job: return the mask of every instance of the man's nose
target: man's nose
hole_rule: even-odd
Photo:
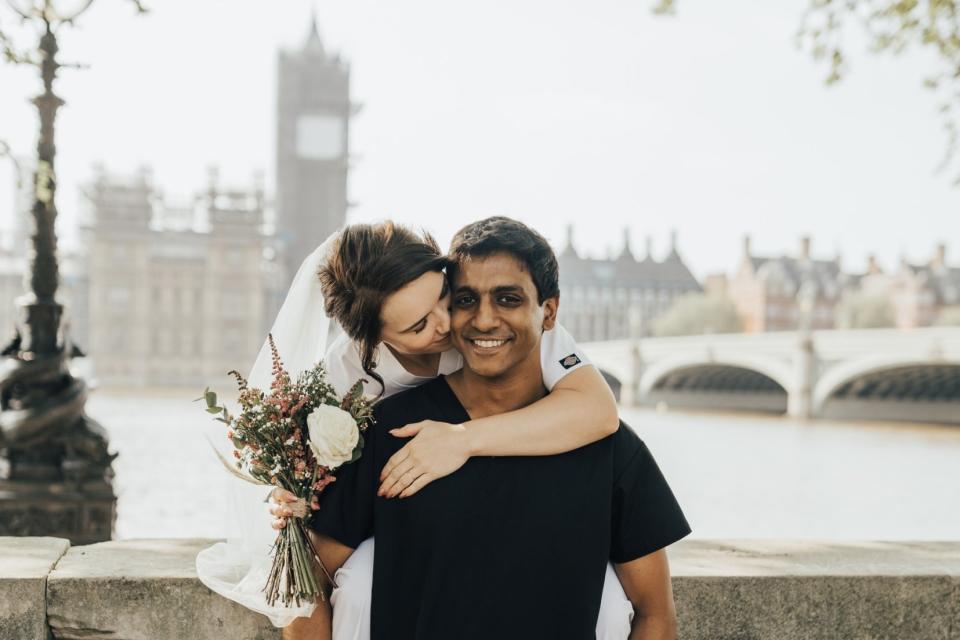
[[[479,331],[486,332],[491,330],[497,327],[499,323],[499,318],[493,305],[487,300],[481,299],[476,308],[476,313],[472,319],[472,323],[475,329]]]

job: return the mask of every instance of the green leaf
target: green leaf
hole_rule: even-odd
[[[204,395],[207,402],[208,406],[212,407],[216,405],[217,399],[216,393],[206,389]]]
[[[214,406],[213,407],[209,407],[205,410],[209,413],[214,414],[220,413],[221,409],[222,408]]]

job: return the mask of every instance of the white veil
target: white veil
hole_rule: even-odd
[[[297,617],[310,617],[315,606],[312,602],[289,606],[267,604],[263,590],[271,565],[270,551],[277,534],[269,525],[272,519],[266,499],[273,487],[250,484],[224,472],[224,494],[227,498],[227,514],[228,536],[226,542],[219,542],[199,552],[196,558],[197,575],[201,582],[213,591],[269,618],[274,627],[286,627]],[[298,270],[270,331],[286,368],[293,378],[322,359],[333,334],[340,328],[326,317],[320,284],[316,275],[320,266],[325,263],[339,234],[335,232],[305,259]],[[248,385],[267,391],[272,380],[272,364],[270,348],[266,338],[248,376]]]

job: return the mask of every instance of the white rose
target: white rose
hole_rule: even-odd
[[[350,413],[331,405],[322,405],[309,414],[307,421],[309,445],[317,460],[318,464],[332,470],[350,460],[359,440],[359,430],[355,420]]]

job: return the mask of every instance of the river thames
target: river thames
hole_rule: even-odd
[[[784,538],[799,539],[960,540],[960,427],[902,423],[819,421],[804,422],[760,414],[708,413],[623,409],[622,416],[649,446],[677,496],[697,538]],[[118,511],[115,539],[167,537],[227,537],[222,494],[226,472],[213,454],[204,434],[223,438],[223,431],[194,399],[200,391],[96,389],[91,393],[86,412],[103,424],[110,436],[110,450],[120,453],[114,464]]]

